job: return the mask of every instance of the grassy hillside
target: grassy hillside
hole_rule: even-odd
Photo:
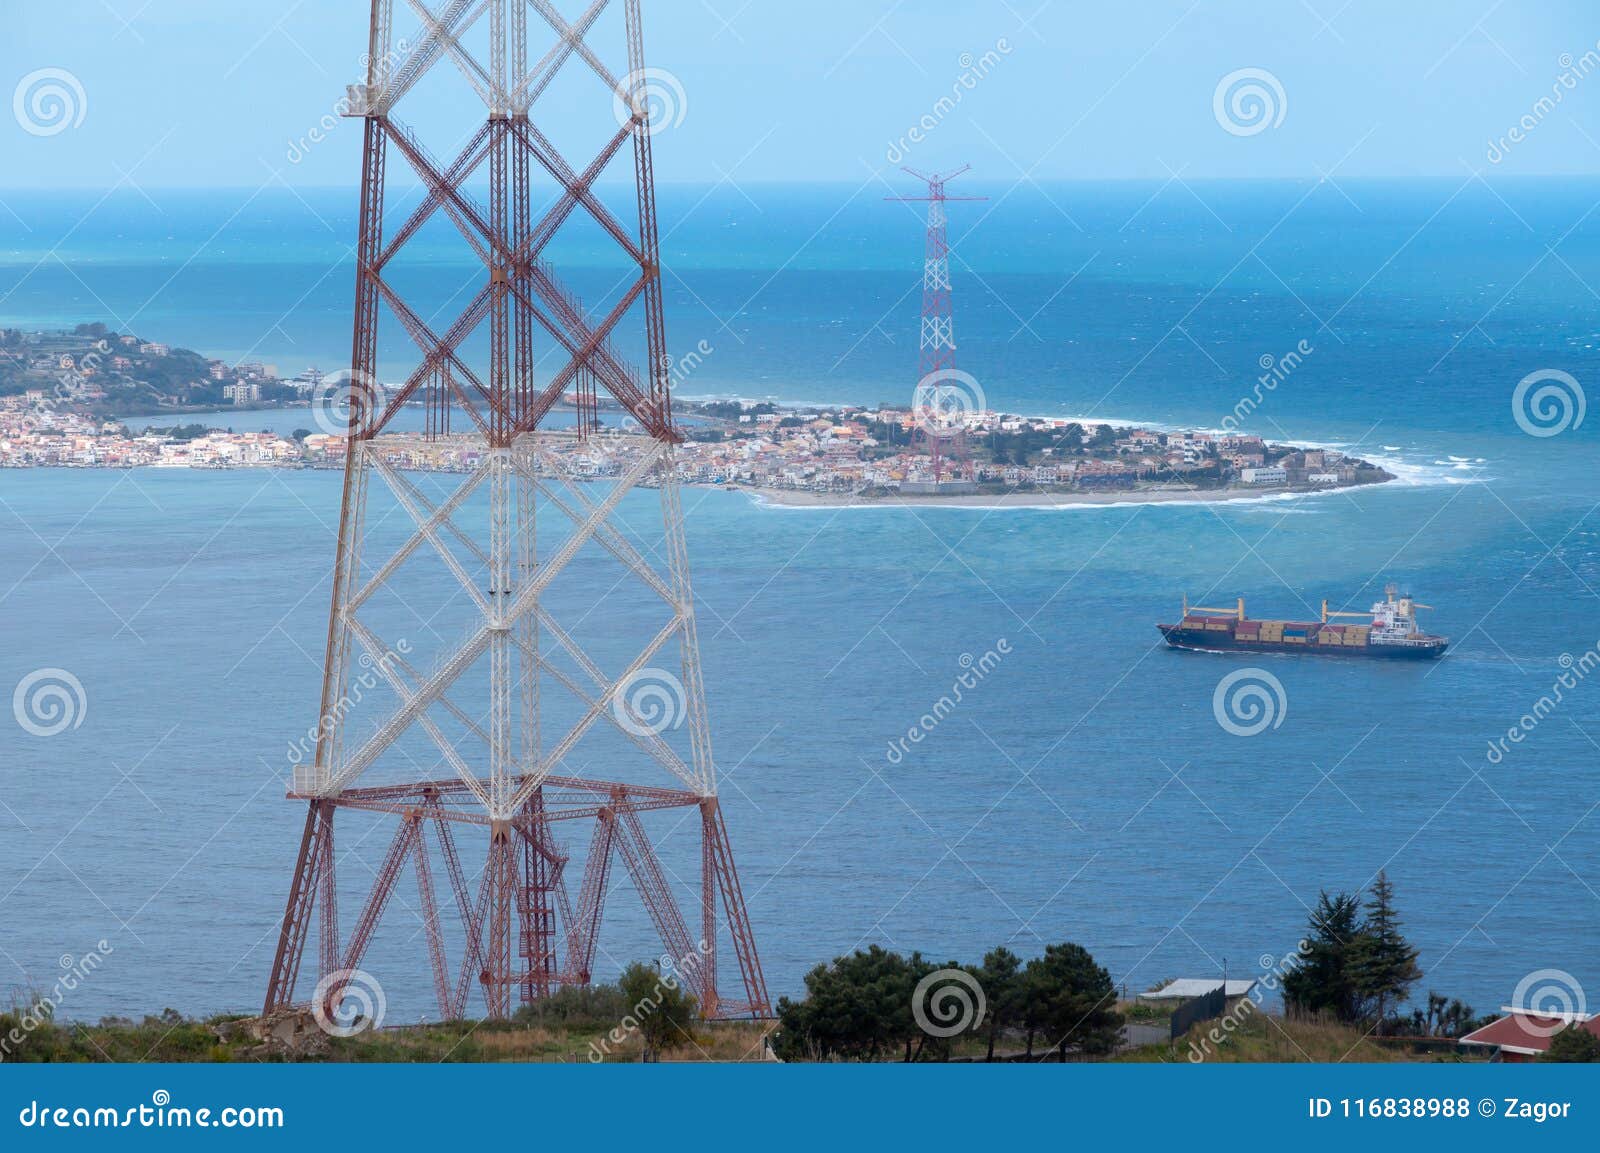
[[[1187,1037],[1170,1044],[1151,1044],[1128,1050],[1113,1059],[1125,1062],[1279,1063],[1461,1061],[1470,1059],[1453,1048],[1418,1053],[1409,1045],[1374,1041],[1361,1030],[1341,1025],[1300,1022],[1259,1012],[1247,1016],[1229,1033],[1216,1021],[1198,1024]],[[1220,1040],[1209,1040],[1214,1027]]]
[[[138,1022],[45,1023],[0,1051],[4,1062],[228,1062],[255,1061],[396,1062],[547,1062],[638,1061],[642,1050],[636,1034],[614,1042],[607,1038],[610,1026],[546,1025],[533,1022],[456,1022],[373,1031],[350,1039],[315,1037],[300,1051],[271,1050],[238,1029],[235,1020],[190,1021],[170,1013]],[[718,1022],[699,1025],[682,1047],[661,1057],[664,1061],[763,1061],[762,1039],[769,1026],[745,1022]],[[0,1013],[0,1038],[9,1038],[18,1021]]]

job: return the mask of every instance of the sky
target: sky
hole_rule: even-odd
[[[900,163],[941,171],[969,162],[988,179],[1011,180],[1278,178],[1458,179],[1469,170],[1522,175],[1600,174],[1600,8],[1577,0],[1139,0],[1118,4],[1032,0],[643,0],[648,63],[664,72],[662,91],[674,107],[669,137],[656,145],[658,179],[670,183],[857,182]],[[211,0],[6,0],[8,34],[0,44],[0,98],[11,95],[11,116],[0,115],[0,188],[351,186],[358,176],[359,129],[349,120],[318,130],[361,67],[369,9],[365,0],[216,3]],[[534,112],[558,126],[610,101],[598,78],[575,62]],[[467,125],[483,110],[459,83],[435,100],[433,112]],[[627,73],[624,45],[609,24],[594,49],[618,76]],[[65,121],[34,110],[28,97],[53,87],[66,98]],[[416,0],[396,0],[396,36],[417,40]],[[555,0],[573,18],[588,0]],[[1533,125],[1515,141],[1506,135],[1527,117]],[[1242,85],[1242,112],[1227,100]]]

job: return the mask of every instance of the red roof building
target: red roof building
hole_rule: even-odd
[[[1544,1014],[1507,1007],[1501,1010],[1507,1015],[1461,1038],[1457,1043],[1463,1046],[1484,1046],[1494,1049],[1492,1059],[1509,1063],[1525,1063],[1537,1060],[1549,1048],[1554,1036],[1575,1024],[1600,1038],[1600,1017],[1580,1013]]]

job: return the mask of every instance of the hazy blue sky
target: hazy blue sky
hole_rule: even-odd
[[[1564,53],[1579,61],[1600,40],[1600,6],[1575,0],[1206,0],[1130,0],[1120,4],[1019,0],[644,0],[650,62],[678,77],[685,98],[682,120],[658,146],[659,178],[672,181],[859,180],[889,163],[889,148],[958,84],[964,55],[994,51],[999,60],[918,145],[905,149],[908,163],[937,170],[970,160],[990,181],[1098,178],[1317,177],[1460,177],[1469,167],[1514,174],[1600,173],[1600,71],[1577,79],[1558,105],[1537,114],[1534,105],[1560,87]],[[356,180],[357,128],[347,122],[295,164],[289,155],[358,74],[368,13],[366,0],[216,3],[212,0],[6,0],[7,34],[0,46],[0,87],[6,95],[39,69],[65,69],[82,86],[83,120],[52,136],[31,135],[11,116],[0,116],[0,186],[254,186],[277,179],[300,185],[350,185]],[[1253,136],[1224,131],[1212,106],[1219,80],[1240,69],[1264,69],[1282,86],[1281,120]],[[606,102],[596,77],[568,76],[538,109],[556,122]],[[1539,123],[1495,165],[1486,153],[1526,114]],[[626,71],[620,43],[613,38],[597,50],[618,73]],[[397,0],[396,34],[416,36],[407,0]],[[585,0],[556,0],[570,17]],[[479,115],[462,99],[462,124]]]

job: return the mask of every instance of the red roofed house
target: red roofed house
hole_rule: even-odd
[[[1505,1007],[1501,1011],[1507,1015],[1461,1038],[1457,1043],[1464,1046],[1485,1046],[1494,1050],[1491,1059],[1507,1063],[1525,1063],[1536,1061],[1549,1047],[1554,1037],[1568,1027],[1576,1025],[1600,1037],[1600,1017],[1581,1013],[1537,1013],[1527,1010]]]

